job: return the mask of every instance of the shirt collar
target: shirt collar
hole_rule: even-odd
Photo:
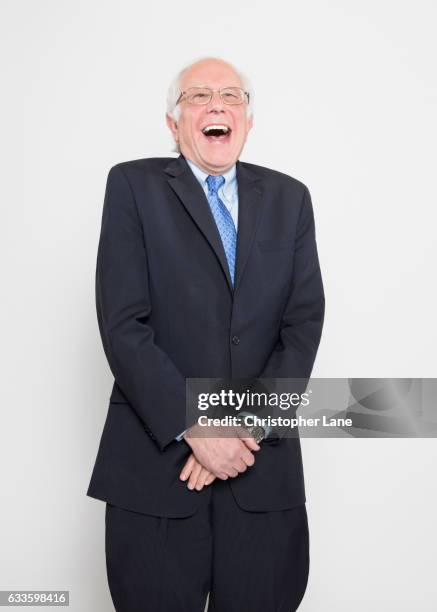
[[[236,164],[234,164],[227,172],[222,175],[225,179],[225,183],[223,187],[228,191],[236,187]],[[209,175],[206,173],[190,160],[185,158],[193,173],[197,179],[205,189],[206,187],[207,189],[206,180]]]

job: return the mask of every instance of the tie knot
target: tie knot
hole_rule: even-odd
[[[217,193],[218,189],[225,183],[225,179],[223,176],[219,175],[220,176],[209,175],[206,180],[210,193]]]

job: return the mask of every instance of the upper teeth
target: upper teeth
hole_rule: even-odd
[[[226,134],[229,130],[228,126],[221,124],[212,124],[214,125],[209,125],[202,129],[203,133],[206,133],[210,131],[211,130],[223,130]]]

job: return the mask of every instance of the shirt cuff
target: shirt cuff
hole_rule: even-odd
[[[187,429],[185,430],[180,434],[174,438],[175,440],[180,441],[182,440],[185,433],[186,433]]]

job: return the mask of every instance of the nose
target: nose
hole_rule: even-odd
[[[222,110],[223,108],[223,102],[220,95],[219,91],[217,90],[218,91],[213,91],[211,100],[208,105],[208,110]]]

